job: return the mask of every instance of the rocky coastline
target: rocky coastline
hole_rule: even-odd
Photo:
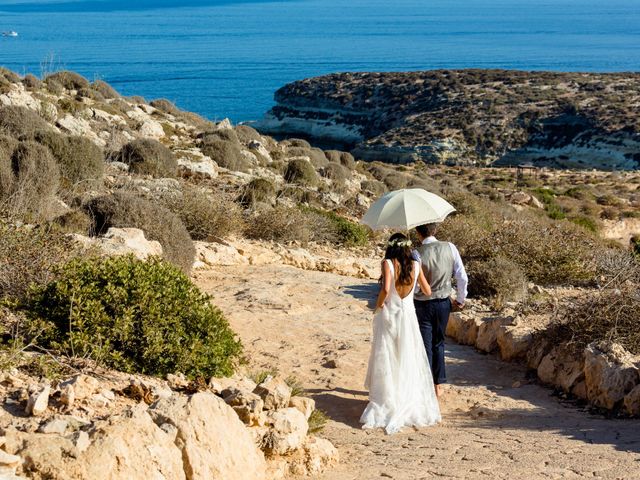
[[[429,163],[456,165],[488,165],[505,166],[525,164],[559,168],[594,168],[608,170],[631,170],[640,168],[640,125],[637,118],[639,74],[563,73],[468,69],[391,73],[340,73],[302,80],[286,85],[275,93],[276,105],[254,126],[261,132],[278,135],[295,135],[349,146],[356,157],[365,160],[379,160],[392,163],[408,163],[419,160]]]

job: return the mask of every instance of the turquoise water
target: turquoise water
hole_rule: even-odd
[[[640,71],[640,0],[291,0],[287,1],[181,0],[107,0],[77,1],[0,0],[0,30],[17,30],[19,38],[0,38],[0,64],[18,71],[36,73],[58,68],[75,69],[89,78],[103,78],[125,94],[169,98],[183,108],[196,111],[212,119],[228,117],[237,122],[259,118],[272,105],[273,92],[283,84],[298,79],[338,71],[379,71],[469,67],[577,71]]]

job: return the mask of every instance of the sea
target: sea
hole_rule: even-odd
[[[39,76],[60,69],[75,70],[90,79],[103,79],[125,95],[140,95],[150,100],[162,97],[173,101],[181,108],[197,112],[215,121],[227,117],[236,122],[258,119],[273,105],[273,93],[287,82],[333,72],[356,71],[404,71],[448,68],[495,68],[537,70],[607,72],[640,70],[640,0],[172,0],[0,0],[0,31],[17,31],[18,37],[0,37],[0,65],[22,73],[32,73]]]

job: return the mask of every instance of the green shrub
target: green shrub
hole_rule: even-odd
[[[591,217],[585,216],[578,216],[570,218],[571,222],[582,227],[591,232],[596,233],[599,231],[599,226],[597,220]]]
[[[323,168],[327,166],[329,162],[326,157],[323,151],[317,148],[309,148],[294,146],[292,146],[287,148],[286,154],[287,158],[302,157],[308,157],[311,163],[315,169]]]
[[[571,187],[565,191],[564,195],[580,200],[592,200],[594,197],[593,193],[587,188],[582,186],[575,187]]]
[[[73,260],[59,271],[59,278],[34,292],[27,305],[35,327],[42,328],[41,336],[37,341],[42,346],[73,357],[90,358],[102,364],[128,372],[163,376],[170,373],[181,372],[190,378],[232,375],[242,350],[241,345],[220,310],[211,304],[209,297],[198,290],[186,275],[173,266],[155,258],[143,263],[132,256],[103,259]]]
[[[95,80],[91,85],[91,90],[92,90],[98,93],[105,99],[115,99],[120,98],[120,94],[109,84],[101,80]]]
[[[308,430],[310,434],[314,434],[320,432],[325,428],[329,418],[323,411],[317,409],[312,412],[310,417],[308,421],[309,426],[309,430]]]
[[[506,302],[523,300],[526,295],[527,289],[527,280],[524,273],[518,264],[502,256],[499,256],[488,259],[469,263],[468,267],[469,279],[469,294],[476,295],[492,298],[498,305],[502,305]]]
[[[51,129],[48,123],[33,110],[26,107],[18,106],[5,106],[0,108],[0,131],[17,138],[22,136],[31,137],[37,132]]]
[[[632,252],[636,255],[640,256],[640,235],[633,235],[630,240],[630,244]]]
[[[62,95],[64,92],[64,86],[58,81],[53,79],[49,79],[51,80],[44,82],[44,84],[49,93],[53,94],[54,95]]]
[[[366,226],[356,223],[345,218],[332,211],[328,211],[312,208],[303,208],[303,211],[323,217],[330,221],[325,231],[325,239],[341,245],[350,246],[362,246],[367,245],[370,239],[370,231]]]
[[[89,81],[81,75],[77,73],[68,71],[60,71],[47,76],[43,81],[48,84],[52,82],[58,83],[68,90],[74,90],[87,89],[91,86]]]
[[[330,162],[340,163],[341,157],[341,152],[337,150],[326,150],[324,152],[326,159]]]
[[[599,205],[608,206],[620,206],[621,204],[621,200],[617,197],[613,195],[609,194],[604,194],[600,196],[596,198],[596,200]]]
[[[193,240],[206,241],[211,241],[235,235],[242,232],[243,226],[242,212],[238,204],[219,194],[214,196],[196,187],[186,186],[181,195],[165,199],[164,202],[167,208],[179,216]]]
[[[243,156],[238,143],[217,139],[210,139],[203,144],[201,148],[202,153],[213,159],[219,166],[232,171],[248,172],[252,166],[250,161]]]
[[[187,273],[192,267],[195,251],[193,243],[188,231],[178,216],[163,206],[149,201],[133,194],[119,192],[112,195],[94,198],[85,204],[84,208],[91,218],[91,231],[93,235],[103,235],[110,227],[123,228],[137,228],[143,230],[148,240],[156,240],[162,245],[164,258],[178,266]]]
[[[9,197],[13,191],[15,180],[15,176],[13,170],[12,160],[13,154],[19,142],[13,138],[5,135],[0,135],[0,202]]]
[[[316,186],[318,182],[318,176],[314,168],[310,162],[302,159],[295,159],[288,162],[284,175],[285,180],[290,183],[293,183],[305,186]]]
[[[20,83],[21,80],[19,75],[14,72],[3,67],[0,67],[0,76],[1,76],[11,83]]]
[[[79,253],[69,238],[54,229],[45,227],[20,227],[0,220],[0,299],[24,300],[29,290],[32,285],[43,285],[51,281],[55,275],[56,266],[67,261]]]
[[[151,175],[157,178],[176,177],[177,173],[177,162],[172,152],[162,144],[156,140],[150,139],[138,139],[127,144],[122,148],[117,157],[118,160],[129,165],[132,172]]]
[[[163,112],[174,116],[178,116],[182,111],[174,105],[176,104],[167,99],[161,98],[160,99],[156,99],[150,102],[151,106]]]
[[[551,203],[546,206],[547,215],[552,219],[557,220],[561,220],[566,218],[566,214],[562,207],[555,203]]]
[[[261,142],[261,137],[260,133],[251,127],[246,125],[239,125],[235,127],[235,130],[237,137],[241,143],[246,144],[250,143],[252,141],[256,141]]]
[[[50,211],[60,184],[60,174],[58,166],[49,149],[39,144],[30,141],[18,144],[11,155],[11,172],[7,171],[6,167],[0,172],[3,176],[8,175],[7,179],[0,180],[1,185],[11,185],[10,190],[6,191],[0,200],[4,205],[4,210],[13,218],[29,221],[38,221],[47,217]]]
[[[26,74],[22,81],[22,82],[26,89],[30,91],[36,91],[41,89],[42,87],[42,82],[35,76],[31,74]]]
[[[62,185],[65,189],[69,189],[73,186],[79,186],[86,190],[100,186],[104,171],[104,154],[101,148],[85,137],[60,135],[52,131],[37,132],[34,139],[39,143],[48,147],[59,165],[62,181]]]
[[[548,188],[535,188],[532,192],[541,202],[548,205],[554,203],[556,195],[554,191]]]
[[[276,191],[274,184],[270,181],[264,178],[255,178],[249,182],[246,186],[244,186],[239,197],[240,203],[248,207],[253,206],[259,203],[266,203],[270,204],[275,201]]]
[[[393,191],[403,189],[407,187],[411,179],[411,176],[401,173],[392,173],[384,177],[383,181],[390,191]]]

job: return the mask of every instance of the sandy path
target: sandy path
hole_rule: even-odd
[[[377,288],[372,282],[318,272],[310,272],[282,266],[258,267],[224,267],[199,274],[195,281],[213,296],[243,340],[253,369],[277,367],[282,373],[299,377],[331,420],[322,434],[339,448],[342,459],[338,467],[317,478],[322,480],[373,479],[480,478],[511,479],[566,478],[640,479],[640,421],[609,420],[587,414],[552,397],[550,390],[529,382],[524,369],[475,352],[472,348],[448,344],[450,386],[443,402],[444,423],[435,427],[388,436],[381,431],[362,431],[357,424],[368,397],[362,386],[368,357],[371,313],[365,307]],[[329,360],[336,361],[337,368],[328,368]]]

